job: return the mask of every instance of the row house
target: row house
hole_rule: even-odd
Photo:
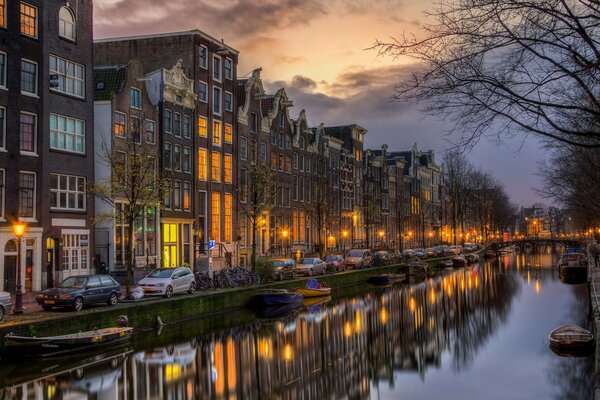
[[[94,213],[94,199],[87,194],[87,185],[93,181],[93,162],[94,146],[92,132],[93,118],[92,55],[92,3],[31,0],[0,1],[0,289],[13,292],[16,286],[17,268],[21,271],[21,286],[26,291],[39,291],[71,275],[88,274],[94,269],[92,263],[94,244],[91,232],[91,223]],[[19,247],[11,226],[19,221],[27,225],[26,231]],[[21,249],[21,265],[17,265],[17,249]]]
[[[157,71],[175,66],[187,80],[192,82],[195,96],[193,105],[183,98],[189,95],[189,81],[184,84],[185,89],[175,81],[167,82],[166,72],[162,72],[163,85],[170,86],[157,91],[163,94],[154,98],[160,111],[159,121],[161,132],[161,166],[171,167],[170,172],[174,177],[171,183],[172,198],[168,198],[160,222],[160,228],[162,232],[162,265],[178,265],[194,262],[196,267],[205,268],[212,258],[217,262],[224,262],[225,253],[236,254],[237,232],[237,215],[235,208],[235,188],[237,184],[238,155],[235,111],[237,106],[235,97],[238,51],[218,40],[198,30],[181,32],[105,39],[94,41],[94,56],[96,62],[110,65],[127,63],[131,59],[138,59],[145,71]],[[190,127],[191,138],[185,137],[188,126],[186,117],[193,117]],[[188,173],[187,158],[187,148],[190,149],[191,165]]]

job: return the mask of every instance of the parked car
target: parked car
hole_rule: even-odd
[[[266,265],[261,270],[261,275],[266,279],[281,280],[289,278],[292,279],[294,278],[294,272],[296,264],[295,260],[288,258],[277,258],[275,259],[269,259],[262,265]]]
[[[110,305],[115,305],[122,292],[121,286],[110,275],[82,275],[80,276],[72,276],[63,280],[57,287],[45,290],[36,295],[36,301],[41,305],[44,310],[50,310],[54,307],[65,307],[72,308],[76,311],[80,311],[84,305],[96,303],[106,303]]]
[[[442,246],[434,246],[432,249],[432,250],[434,257],[440,257],[444,256],[444,251]]]
[[[13,306],[13,300],[9,292],[0,292],[0,321],[2,321],[5,315],[11,311]]]
[[[425,251],[425,255],[427,258],[431,258],[435,257],[435,251],[434,253],[433,248],[426,248]]]
[[[346,268],[346,266],[344,258],[342,255],[327,255],[324,260],[326,264],[326,266],[330,266],[335,268],[337,272],[341,271],[344,271]]]
[[[459,246],[449,246],[448,251],[449,255],[459,255],[461,251]]]
[[[141,287],[146,295],[160,295],[169,298],[175,293],[183,292],[194,293],[196,289],[196,284],[194,275],[188,267],[177,267],[175,268],[158,268],[154,270],[138,282],[138,286]]]
[[[325,262],[319,258],[313,257],[308,257],[306,258],[302,258],[298,264],[296,265],[295,272],[296,275],[305,275],[312,276],[318,274],[325,274]]]
[[[391,255],[388,251],[382,250],[378,250],[380,251],[375,251],[373,254],[372,260],[374,264],[381,265],[389,265],[391,262]]]
[[[403,250],[401,254],[402,254],[403,257],[412,257],[413,255],[413,250],[411,249],[406,249],[404,250]]]
[[[345,261],[347,268],[361,268],[370,267],[372,259],[372,254],[370,250],[366,249],[351,249],[347,254]]]
[[[425,249],[421,248],[415,248],[413,251],[413,257],[418,258],[425,258],[426,252],[425,254]]]

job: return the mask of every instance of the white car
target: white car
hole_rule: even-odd
[[[301,259],[300,263],[296,264],[295,271],[295,275],[306,275],[311,276],[317,274],[325,275],[325,269],[326,263],[319,258],[314,258],[310,257]]]
[[[178,267],[174,268],[157,268],[138,282],[138,286],[143,289],[145,295],[160,295],[169,298],[175,293],[183,292],[194,293],[196,289],[196,284],[194,275],[190,269],[186,267]]]
[[[0,292],[0,321],[2,321],[5,314],[10,312],[13,306],[13,301],[11,295],[7,292]]]

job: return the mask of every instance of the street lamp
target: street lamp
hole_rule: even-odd
[[[13,225],[13,232],[17,238],[17,282],[16,287],[15,306],[13,310],[13,314],[22,314],[23,312],[22,296],[23,296],[22,290],[21,277],[21,242],[22,238],[25,233],[26,229],[26,224],[18,222]]]
[[[383,230],[380,230],[379,229],[378,234],[380,241],[380,247],[383,248],[383,244],[384,232]]]
[[[287,229],[284,229],[282,232],[283,241],[284,253],[284,258],[287,255],[286,240],[288,236],[289,233]]]
[[[342,229],[343,245],[343,254],[345,257],[346,245],[346,241],[349,233],[348,230],[344,229],[343,231]]]

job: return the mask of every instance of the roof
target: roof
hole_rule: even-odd
[[[97,101],[110,100],[121,92],[127,75],[127,65],[114,65],[110,66],[97,66],[93,68],[94,84],[94,100]]]
[[[273,109],[274,101],[274,97],[273,95],[269,95],[266,99],[262,100],[261,101],[261,106],[262,116],[268,116],[269,112]]]

